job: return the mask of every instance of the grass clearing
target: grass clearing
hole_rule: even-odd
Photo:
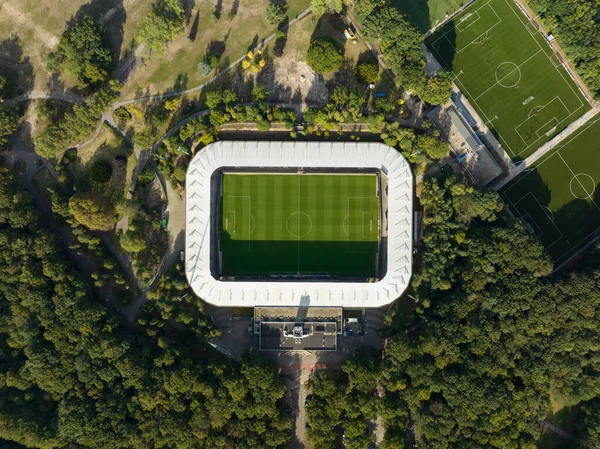
[[[347,174],[341,175],[319,174],[243,174],[226,173],[223,177],[220,248],[222,256],[222,274],[226,276],[313,275],[348,277],[376,277],[379,233],[379,213],[378,180],[375,174]]]
[[[518,177],[503,189],[502,193],[514,210],[527,224],[532,232],[538,235],[556,264],[561,263],[582,247],[600,232],[600,191],[597,187],[600,182],[600,159],[596,156],[600,149],[598,138],[600,134],[600,116],[596,115],[592,120],[541,160],[533,167]]]
[[[135,93],[153,94],[171,89],[177,83],[184,89],[198,85],[210,78],[213,74],[202,78],[196,68],[210,48],[211,52],[221,54],[220,65],[224,67],[245,54],[251,48],[274,32],[276,28],[266,21],[266,8],[271,3],[267,0],[258,0],[248,3],[231,0],[220,1],[220,17],[216,22],[212,15],[215,11],[215,2],[211,0],[200,0],[192,13],[190,22],[183,33],[168,45],[165,57],[152,56],[125,87],[123,97],[129,98]],[[287,13],[290,20],[306,9],[310,4],[310,0],[300,0],[290,3]],[[194,41],[190,43],[189,39],[196,16],[198,15],[198,32]],[[234,8],[234,2],[237,6],[237,12],[232,17],[229,13]]]
[[[511,0],[490,0],[484,3],[476,2],[428,39],[427,43],[441,64],[453,71],[456,83],[513,159],[522,159],[533,153],[536,149],[590,109],[589,105],[544,39],[527,18]]]

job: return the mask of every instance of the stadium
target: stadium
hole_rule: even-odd
[[[269,142],[223,141],[211,144],[196,154],[189,166],[186,181],[185,271],[189,283],[197,296],[214,305],[228,307],[379,307],[390,303],[404,292],[411,278],[413,187],[413,177],[408,163],[396,150],[379,143]]]

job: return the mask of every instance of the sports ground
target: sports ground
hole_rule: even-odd
[[[504,188],[502,194],[508,201],[514,211],[523,218],[530,230],[539,237],[556,264],[563,262],[588,243],[600,230],[600,193],[597,188],[600,181],[600,159],[597,155],[600,151],[600,116],[598,115],[577,131],[564,142]]]
[[[378,177],[374,174],[270,174],[224,173],[222,183],[220,248],[221,256],[221,275],[226,276],[266,276],[355,277],[365,278],[376,277],[379,236],[379,212]]]
[[[512,0],[490,0],[475,3],[429,38],[427,44],[441,64],[454,73],[454,81],[512,158],[518,160],[524,159],[590,108],[586,100],[544,38]]]

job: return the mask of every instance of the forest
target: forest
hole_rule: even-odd
[[[537,449],[542,433],[541,421],[551,414],[551,402],[567,407],[582,403],[582,414],[578,424],[578,442],[569,447],[581,449],[598,449],[600,423],[598,419],[600,388],[600,274],[598,253],[588,255],[577,272],[552,275],[552,265],[539,242],[524,229],[523,225],[508,218],[496,193],[476,190],[464,181],[453,176],[425,179],[420,199],[424,212],[425,231],[417,269],[410,293],[420,301],[412,311],[397,311],[386,331],[389,337],[381,365],[368,380],[363,399],[383,417],[386,429],[386,448],[403,447],[411,422],[419,436],[418,447],[435,449],[460,448]],[[353,375],[349,373],[347,377],[333,382],[338,387],[326,386],[324,375],[315,378],[316,398],[326,404],[325,412],[308,414],[316,448],[330,448],[336,432],[351,422],[347,414],[341,417],[327,411],[343,409],[344,399],[362,389],[351,388]],[[372,362],[363,362],[359,353],[357,361],[350,360],[347,365],[360,365],[364,371]],[[377,401],[373,391],[379,387],[385,391]],[[328,388],[336,388],[339,393],[326,392]],[[352,410],[358,409],[354,400]]]
[[[52,223],[39,214],[29,194],[21,190],[12,174],[2,167],[0,174],[4,182],[0,184],[0,372],[0,444],[7,440],[32,448],[84,447],[89,448],[162,448],[185,447],[286,448],[290,437],[291,419],[277,407],[284,393],[283,384],[270,363],[251,355],[234,364],[198,343],[192,335],[174,337],[167,327],[153,327],[149,333],[142,325],[129,329],[100,301],[89,279],[85,279],[71,260],[60,237],[52,230]]]
[[[600,2],[596,0],[529,0],[528,3],[531,7],[540,17],[543,23],[556,38],[583,80],[592,92],[596,100],[600,98],[600,46]]]

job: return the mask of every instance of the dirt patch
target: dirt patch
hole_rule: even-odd
[[[269,101],[276,102],[301,104],[321,104],[327,102],[329,95],[326,84],[319,77],[304,61],[299,61],[284,57],[282,58],[276,58],[260,75],[258,79],[258,83],[266,87],[270,92]]]
[[[161,187],[159,181],[155,179],[146,189],[143,201],[145,206],[150,210],[152,210],[160,208],[164,202],[164,198]]]

